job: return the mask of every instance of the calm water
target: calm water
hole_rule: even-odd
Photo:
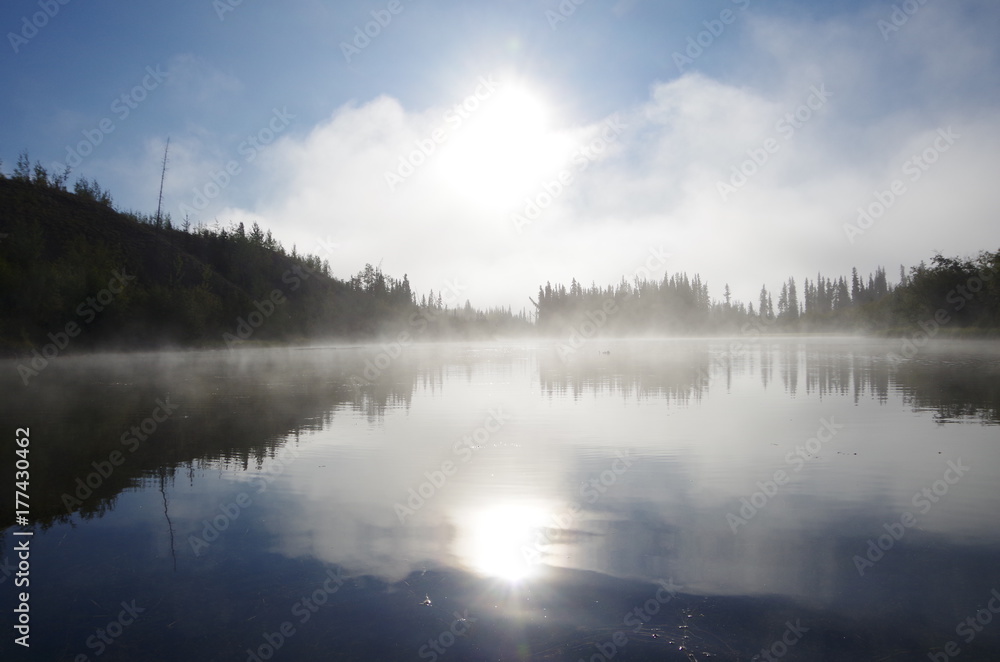
[[[551,343],[425,345],[387,351],[376,346],[57,359],[24,388],[11,362],[3,365],[4,492],[14,492],[14,429],[30,427],[30,528],[16,526],[10,498],[3,499],[3,555],[0,596],[6,616],[0,658],[42,660],[749,660],[753,659],[850,660],[1000,660],[1000,350],[996,343],[941,344],[898,364],[886,359],[899,343],[827,339],[594,341],[566,356]],[[14,645],[17,592],[30,590],[30,650]],[[14,588],[17,543],[30,539],[30,589]]]

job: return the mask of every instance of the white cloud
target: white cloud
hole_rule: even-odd
[[[544,281],[613,283],[641,263],[649,248],[662,246],[674,256],[667,269],[701,273],[717,297],[726,281],[741,299],[754,301],[762,281],[772,287],[788,276],[842,275],[855,265],[864,273],[883,263],[893,275],[900,261],[913,265],[936,248],[950,254],[991,248],[990,214],[996,209],[988,185],[1000,130],[987,101],[967,105],[962,94],[943,100],[932,95],[936,86],[974,90],[976,84],[965,65],[995,48],[963,42],[971,27],[953,10],[929,7],[888,42],[883,41],[870,14],[823,24],[759,18],[751,20],[752,49],[742,68],[781,65],[773,74],[726,82],[694,73],[652,85],[647,102],[618,112],[627,127],[583,170],[570,159],[573,150],[600,135],[602,121],[586,126],[561,125],[558,118],[548,118],[549,132],[517,142],[531,126],[492,142],[475,131],[510,130],[488,116],[490,98],[461,127],[449,127],[444,119],[452,103],[414,113],[387,96],[343,107],[305,136],[282,138],[264,152],[241,184],[255,191],[254,201],[224,209],[223,218],[259,220],[284,240],[307,250],[319,239],[332,236],[342,243],[339,255],[328,256],[337,275],[346,276],[372,261],[399,278],[405,271],[419,293],[453,279],[469,284],[468,296],[476,305],[510,304],[519,309]],[[855,209],[900,176],[903,163],[948,124],[964,137],[919,179],[875,227],[850,245],[841,226],[856,219]],[[509,214],[524,209],[524,195],[538,196],[563,167],[574,176],[534,223],[518,234]],[[384,176],[443,124],[448,138],[392,192]],[[723,200],[716,187],[769,138],[779,147],[740,189]],[[802,109],[816,88],[831,93],[791,135],[781,117]],[[917,55],[919,46],[941,39],[942,31],[954,47],[951,59]],[[490,163],[479,144],[503,163]],[[912,55],[898,75],[892,67]]]

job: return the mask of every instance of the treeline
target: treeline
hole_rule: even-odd
[[[642,334],[661,335],[708,333],[744,333],[748,329],[773,332],[862,332],[884,334],[908,333],[932,320],[938,326],[969,333],[996,334],[1000,328],[1000,250],[992,253],[984,251],[974,258],[950,258],[938,255],[908,271],[901,265],[898,283],[890,283],[882,266],[865,278],[854,269],[850,276],[804,278],[800,290],[793,277],[782,283],[777,298],[764,284],[755,303],[734,300],[726,283],[721,301],[710,297],[707,283],[697,274],[690,277],[685,273],[667,274],[660,280],[636,279],[629,283],[623,278],[617,285],[583,288],[574,278],[568,288],[561,284],[540,286],[535,302],[538,329],[548,334],[588,337]]]
[[[692,278],[683,273],[665,276],[662,281],[639,279],[629,282],[623,277],[618,284],[600,287],[595,284],[585,288],[573,279],[568,289],[563,284],[539,286],[537,301],[532,300],[536,307],[536,321],[538,329],[546,333],[558,333],[568,326],[573,327],[582,323],[589,329],[593,326],[595,332],[584,335],[628,335],[635,332],[675,334],[703,332],[717,327],[726,322],[737,325],[747,314],[746,309],[735,306],[725,308],[710,299],[707,286],[697,274]]]
[[[81,179],[68,191],[69,171],[54,176],[22,153],[11,176],[0,174],[0,351],[51,357],[65,350],[91,347],[234,346],[247,342],[305,342],[326,339],[365,340],[406,334],[409,340],[506,336],[533,333],[588,336],[738,334],[750,327],[777,332],[841,332],[904,333],[925,321],[980,333],[1000,329],[1000,293],[995,275],[1000,267],[1000,253],[983,252],[974,258],[935,257],[907,271],[900,266],[899,282],[890,283],[883,267],[868,275],[806,277],[799,286],[791,277],[773,292],[763,285],[755,303],[735,300],[726,284],[721,299],[712,299],[707,283],[697,274],[667,274],[661,279],[623,279],[615,285],[585,287],[577,281],[539,287],[533,315],[503,307],[480,310],[457,300],[455,291],[431,290],[418,296],[406,275],[395,279],[369,264],[348,279],[335,278],[328,258],[285,248],[258,224],[207,227],[175,226],[168,215],[161,217],[114,209],[111,194],[94,180]]]
[[[939,254],[909,270],[900,266],[898,283],[889,282],[884,268],[880,267],[865,281],[854,268],[850,277],[825,278],[820,274],[813,282],[805,278],[803,304],[798,304],[792,279],[782,286],[779,309],[773,319],[777,330],[804,331],[860,331],[883,334],[909,333],[935,319],[938,327],[947,327],[950,333],[995,334],[1000,328],[1000,251],[983,251],[973,258],[946,257]],[[771,310],[766,310],[762,317],[770,317]]]
[[[878,267],[875,273],[868,276],[867,286],[863,278],[859,278],[856,268],[852,269],[850,285],[845,277],[831,278],[818,274],[815,280],[811,281],[806,277],[803,281],[803,299],[800,305],[794,278],[790,278],[782,284],[775,312],[772,295],[764,285],[760,291],[757,313],[767,319],[797,320],[800,316],[820,316],[878,300],[889,294],[892,288],[887,280],[884,268]],[[904,271],[901,266],[901,282],[905,280]],[[748,311],[753,314],[753,308],[751,303]]]
[[[974,258],[945,257],[936,254],[928,267],[924,262],[912,269],[901,286],[897,287],[891,295],[871,307],[869,317],[878,327],[911,326],[933,319],[956,328],[976,330],[1000,330],[1000,250],[994,252],[982,251]]]
[[[79,180],[71,193],[66,186],[68,172],[54,177],[23,153],[12,176],[0,172],[0,307],[0,349],[17,353],[36,351],[56,355],[72,344],[73,349],[91,347],[232,346],[246,342],[296,342],[328,338],[365,340],[407,331],[413,339],[515,333],[529,326],[526,314],[503,309],[480,311],[456,301],[443,301],[440,292],[417,300],[406,275],[399,280],[370,265],[345,281],[334,277],[328,258],[286,249],[255,222],[249,229],[242,223],[224,227],[175,227],[169,218],[113,209],[111,195],[94,181]]]
[[[874,274],[868,274],[867,281],[853,268],[850,280],[844,276],[832,278],[818,273],[814,280],[803,279],[801,304],[794,278],[790,278],[782,284],[775,309],[772,293],[763,285],[758,300],[757,317],[762,320],[776,322],[778,327],[795,330],[823,330],[854,329],[861,320],[856,312],[849,312],[876,301],[881,301],[891,294],[895,287],[888,281],[884,267],[877,267]],[[900,266],[900,284],[906,283],[905,269]],[[753,307],[750,303],[749,314],[754,315]]]

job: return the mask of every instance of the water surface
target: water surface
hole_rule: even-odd
[[[31,427],[31,528],[15,526],[13,509],[4,504],[4,555],[12,562],[19,531],[31,530],[31,653],[4,637],[2,659],[75,660],[579,660],[749,660],[762,654],[812,660],[916,660],[958,648],[963,660],[1000,660],[1000,597],[989,603],[1000,586],[1000,353],[995,343],[941,343],[899,363],[886,359],[895,342],[829,338],[594,341],[568,354],[555,343],[337,347],[58,358],[25,388],[8,362],[0,417],[6,430]],[[11,626],[16,594],[6,571],[1,598]],[[15,456],[2,458],[3,475],[13,476]]]

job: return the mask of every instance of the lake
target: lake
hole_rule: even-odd
[[[4,491],[14,492],[16,438],[28,439],[30,526],[16,526],[13,499],[3,499],[2,599],[7,623],[0,651],[3,660],[561,660],[998,660],[1000,655],[1000,350],[997,342],[937,342],[900,359],[900,340],[746,337],[737,339],[591,340],[573,351],[555,341],[350,346],[58,357],[25,387],[10,360],[3,363]],[[28,587],[15,588],[19,551],[29,541]],[[26,630],[30,650],[14,643]]]

